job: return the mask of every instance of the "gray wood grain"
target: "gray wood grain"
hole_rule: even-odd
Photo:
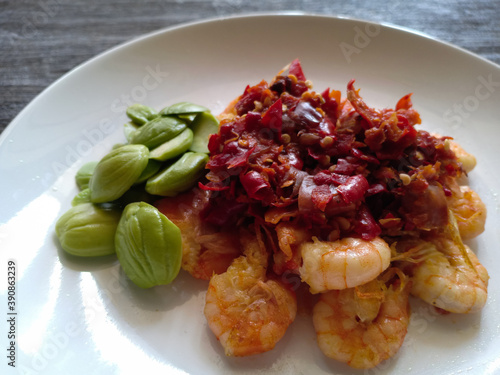
[[[413,1],[398,0],[390,2],[380,0],[364,1],[300,0],[269,0],[169,0],[165,1],[153,0],[136,1],[130,0],[109,0],[105,1],[89,0],[0,0],[0,133],[21,110],[48,85],[76,66],[101,52],[123,42],[149,32],[177,24],[202,19],[246,13],[274,11],[295,11],[342,16],[392,24],[416,30],[466,49],[500,65],[500,0],[444,1],[429,0]]]

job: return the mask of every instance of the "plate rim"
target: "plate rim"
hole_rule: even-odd
[[[500,65],[476,53],[439,38],[418,30],[388,22],[379,22],[338,14],[322,14],[311,12],[288,10],[290,11],[283,11],[247,12],[239,14],[235,14],[198,19],[179,23],[138,35],[109,48],[77,64],[52,82],[28,102],[13,119],[9,122],[0,135],[0,147],[2,147],[12,129],[20,120],[29,109],[44,95],[64,79],[98,60],[119,50],[126,48],[131,45],[162,34],[199,25],[228,21],[238,19],[246,19],[268,17],[306,17],[326,19],[334,22],[338,20],[377,25],[396,31],[420,37],[432,42],[443,45],[489,65],[493,68],[500,70]]]

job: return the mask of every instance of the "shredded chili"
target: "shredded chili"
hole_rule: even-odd
[[[397,235],[405,231],[436,228],[448,221],[445,198],[449,193],[447,180],[463,173],[455,154],[446,147],[446,137],[437,137],[415,127],[422,122],[418,113],[413,107],[410,94],[398,100],[394,109],[374,109],[363,100],[354,86],[354,79],[347,84],[347,97],[342,99],[339,91],[327,89],[320,93],[313,91],[306,79],[299,61],[294,60],[287,71],[277,76],[269,83],[263,81],[254,86],[247,86],[236,102],[226,111],[228,115],[221,122],[219,132],[211,137],[209,143],[210,157],[206,179],[198,186],[211,192],[210,202],[203,212],[204,220],[220,226],[243,225],[256,220],[264,226],[274,227],[282,220],[294,220],[309,229],[318,237],[327,239],[333,223],[339,217],[350,225],[340,227],[340,237],[353,236],[369,240],[379,235]]]

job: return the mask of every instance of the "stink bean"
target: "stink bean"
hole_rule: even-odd
[[[163,117],[159,117],[145,124],[134,133],[131,138],[130,143],[135,144],[141,144],[147,146],[150,150],[173,138],[182,132],[187,126],[185,121],[173,116],[165,116]]]
[[[150,121],[159,116],[159,115],[153,108],[140,104],[133,104],[127,108],[126,113],[129,118],[137,125],[142,125]]]
[[[105,209],[91,203],[82,203],[72,207],[64,214],[60,217],[56,223],[55,231],[62,248],[67,252],[73,255],[85,257],[109,255],[115,253],[115,234],[120,218],[121,211]]]
[[[150,158],[156,160],[165,161],[176,157],[187,151],[191,146],[193,142],[193,132],[189,127],[182,132],[174,138],[166,142],[154,149],[150,151]]]
[[[205,166],[208,161],[208,155],[204,153],[186,152],[179,159],[159,173],[148,180],[146,184],[146,191],[153,195],[168,196],[175,196],[178,194],[191,188],[202,175],[204,171]]]
[[[172,105],[165,108],[160,111],[160,115],[164,116],[169,115],[184,115],[189,114],[200,113],[209,111],[209,109],[203,106],[188,102],[181,102]]]
[[[149,154],[147,147],[140,145],[124,145],[113,150],[109,153],[98,163],[90,180],[89,187],[91,192],[90,196],[93,203],[100,203],[109,202],[117,199],[131,187],[138,179],[148,164]]]
[[[176,277],[180,269],[182,254],[182,243],[180,229],[153,206],[143,202],[136,202],[126,206],[124,210],[117,229],[115,239],[117,256],[126,275],[138,286],[144,288],[168,284]]]

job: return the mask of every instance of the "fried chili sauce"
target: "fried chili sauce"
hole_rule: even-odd
[[[285,220],[308,230],[320,239],[333,241],[345,237],[358,237],[368,240],[380,235],[395,237],[413,231],[437,229],[448,224],[447,198],[451,193],[448,181],[461,175],[464,171],[445,141],[450,137],[437,137],[414,127],[422,122],[419,115],[412,105],[411,94],[401,98],[393,109],[375,109],[366,104],[355,88],[353,79],[347,86],[347,97],[342,99],[340,91],[327,89],[321,93],[313,91],[303,72],[299,61],[295,60],[271,82],[263,81],[253,86],[247,86],[242,95],[228,107],[222,117],[218,134],[212,135],[209,141],[210,157],[206,179],[199,184],[200,188],[210,192],[209,202],[200,215],[208,223],[225,228],[258,223],[268,235],[273,250],[278,251],[275,235],[276,225]],[[296,269],[299,265],[289,260],[275,269]]]

